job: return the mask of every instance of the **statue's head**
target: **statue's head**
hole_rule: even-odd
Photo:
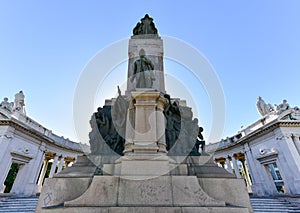
[[[144,57],[145,55],[145,50],[144,49],[140,49],[139,54],[140,57]]]
[[[8,100],[7,96],[6,98],[5,96],[4,101],[7,102]]]

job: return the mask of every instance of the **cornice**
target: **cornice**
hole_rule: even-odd
[[[25,126],[18,123],[12,120],[0,120],[0,126],[5,126],[7,125],[16,129],[21,132],[34,138],[40,141],[47,143],[64,150],[69,151],[70,149],[75,152],[79,154],[82,154],[83,152],[84,151],[72,149],[71,147],[67,147],[59,144],[57,143],[52,139],[44,135],[33,129],[26,128]]]
[[[287,121],[277,120],[274,122],[272,122],[260,128],[241,138],[235,142],[226,146],[218,148],[216,151],[223,151],[238,147],[239,146],[243,145],[248,142],[252,141],[258,138],[271,132],[275,129],[281,127],[300,127],[300,121]]]

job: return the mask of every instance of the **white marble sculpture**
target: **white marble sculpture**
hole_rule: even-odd
[[[0,106],[0,107],[6,109],[10,111],[12,111],[12,110],[14,103],[12,102],[8,102],[8,98],[6,96],[1,103]]]
[[[25,113],[25,107],[24,109],[25,103],[25,96],[23,92],[23,91],[18,92],[20,93],[15,94],[14,109],[14,110],[18,111],[22,113]]]
[[[272,105],[270,104],[266,104],[264,100],[259,96],[257,102],[256,107],[257,105],[257,109],[260,115],[263,116],[267,115],[268,114],[273,111],[274,111],[274,109]]]

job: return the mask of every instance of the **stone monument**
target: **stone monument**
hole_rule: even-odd
[[[224,212],[232,213],[253,212],[244,182],[213,163],[209,155],[205,153],[202,133],[203,129],[198,126],[198,120],[194,118],[191,108],[185,105],[178,99],[173,98],[165,92],[163,58],[163,43],[154,24],[153,19],[145,15],[133,30],[133,35],[129,41],[128,80],[124,96],[118,87],[118,97],[107,102],[92,115],[90,123],[93,131],[89,134],[90,140],[91,153],[84,156],[79,156],[77,162],[71,167],[67,168],[60,173],[45,181],[36,212],[140,212],[148,213],[161,212]],[[202,152],[198,151],[201,145]]]

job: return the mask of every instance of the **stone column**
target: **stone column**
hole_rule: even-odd
[[[226,159],[222,157],[218,157],[220,158],[216,158],[215,161],[216,163],[220,163],[223,169],[224,168],[225,170],[225,165]]]
[[[1,146],[0,153],[0,177],[0,187],[4,186],[4,183],[10,169],[11,165],[12,159],[9,148],[12,143],[14,139],[13,133],[13,129],[10,127],[0,126],[1,133],[0,136],[0,142]],[[12,131],[12,132],[10,131],[11,129]]]
[[[45,156],[43,163],[43,167],[42,167],[38,182],[38,192],[41,192],[41,190],[43,182],[46,172],[48,164],[48,160]]]
[[[229,155],[226,159],[227,171],[231,173],[233,173],[230,161],[231,161],[231,157]]]
[[[66,167],[70,167],[75,161],[75,158],[67,156],[66,158],[65,156],[65,163]]]
[[[300,173],[299,175],[300,166],[299,161],[300,163],[300,156],[297,149],[296,145],[297,139],[294,138],[292,134],[288,133],[286,133],[281,137],[278,150],[279,149],[283,150],[281,151],[285,153],[286,153],[284,158],[280,155],[278,155],[278,168],[282,171],[281,174],[285,185],[288,192],[292,194],[298,194],[296,193],[300,191]],[[288,164],[284,163],[288,161]],[[283,166],[280,165],[285,165]]]
[[[55,172],[58,160],[58,156],[57,153],[54,157],[54,160],[50,171],[49,178],[52,178]]]
[[[245,157],[248,164],[249,171],[251,176],[252,185],[251,186],[253,192],[254,190],[260,193],[261,195],[261,184],[259,182],[259,169],[256,167],[255,162],[255,161],[257,162],[254,158],[252,154],[252,152],[248,144],[244,144],[244,151]]]
[[[59,164],[58,168],[57,173],[61,172],[64,164],[65,164],[65,159],[63,155],[62,157],[61,155]]]
[[[293,137],[294,143],[298,152],[299,156],[300,154],[300,142],[299,135],[294,135]]]
[[[246,157],[240,159],[240,160],[242,163],[242,167],[244,172],[247,185],[248,188],[250,188],[252,184],[251,181],[248,170],[245,163],[245,158]]]
[[[234,172],[237,178],[242,178],[240,174],[239,169],[237,164],[237,160],[235,156],[233,156],[232,161],[234,169]]]

